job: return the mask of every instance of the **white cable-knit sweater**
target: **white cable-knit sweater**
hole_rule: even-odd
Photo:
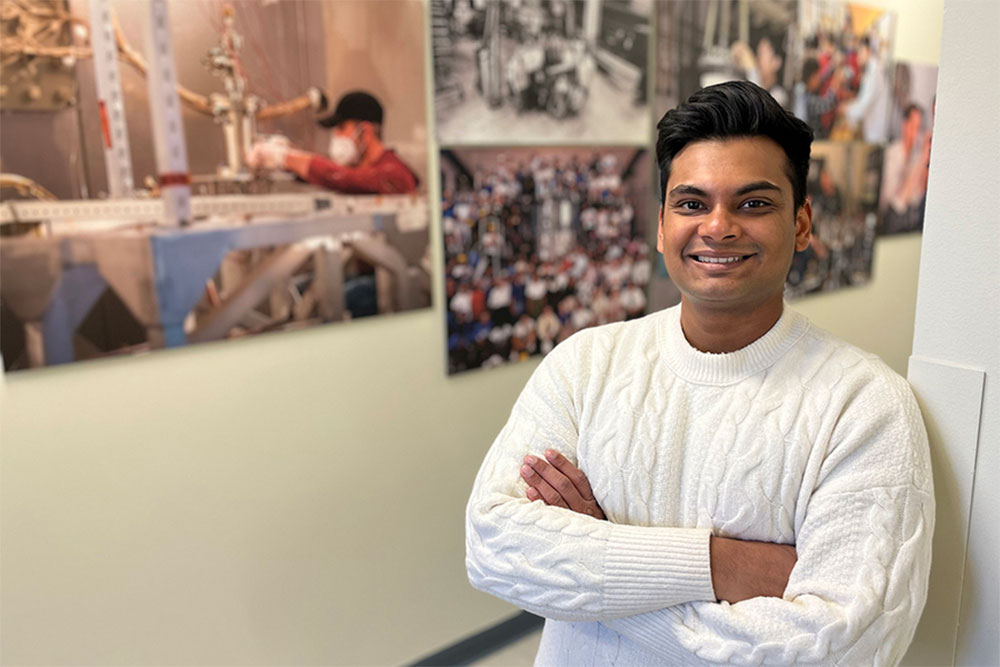
[[[680,306],[633,321],[583,330],[554,349],[533,374],[481,467],[467,510],[467,570],[473,586],[547,618],[536,665],[683,665],[713,662],[740,664],[895,664],[902,658],[926,600],[934,508],[926,432],[908,384],[878,359],[819,330],[786,305],[782,317],[767,334],[742,350],[727,354],[705,354],[689,346],[680,327]],[[756,598],[732,605],[714,602],[709,555],[709,534],[796,545],[798,557],[783,598]],[[561,451],[587,474],[607,522],[527,499],[518,471],[525,453],[541,454],[547,447]]]

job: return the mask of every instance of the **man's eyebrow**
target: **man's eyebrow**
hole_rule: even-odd
[[[767,180],[761,180],[746,184],[738,188],[732,195],[738,197],[753,192],[763,190],[781,192],[781,188],[777,185]],[[709,197],[708,193],[704,190],[696,186],[688,184],[680,184],[674,188],[668,193],[670,197],[681,195],[686,195],[704,197]]]
[[[669,193],[670,196],[681,195],[689,195],[707,197],[708,193],[705,191],[692,185],[685,184],[681,184],[672,189]]]
[[[781,188],[770,181],[762,180],[746,184],[738,189],[734,194],[736,196],[741,196],[759,190],[768,190],[781,192]]]

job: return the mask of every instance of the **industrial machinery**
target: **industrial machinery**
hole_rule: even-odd
[[[280,104],[267,104],[249,91],[240,58],[241,36],[236,32],[233,7],[225,8],[219,44],[210,49],[203,63],[223,81],[224,92],[204,97],[177,84],[166,0],[147,0],[145,56],[126,42],[107,0],[90,0],[90,22],[64,12],[60,3],[3,2],[5,77],[15,63],[30,78],[29,64],[93,57],[110,194],[108,199],[56,200],[38,183],[9,173],[0,177],[0,297],[4,320],[4,362],[7,370],[37,367],[114,354],[160,348],[347,319],[355,316],[345,284],[360,274],[372,276],[378,312],[391,312],[429,305],[428,209],[425,196],[344,196],[248,172],[243,161],[244,150],[256,139],[256,121],[316,109],[323,96],[316,89]],[[120,60],[146,74],[158,177],[144,189],[133,183],[118,68]],[[187,162],[181,105],[213,117],[224,133],[226,160],[218,174],[191,177]],[[89,338],[80,326],[108,299],[140,334],[132,341]],[[25,81],[5,79],[4,99],[28,99]],[[258,185],[251,196],[227,194],[222,182]],[[89,44],[74,43],[89,36]]]
[[[506,65],[506,78],[509,94],[517,112],[533,109],[543,110],[558,119],[579,113],[588,98],[590,80],[596,67],[583,39],[569,40],[553,37],[546,43],[533,43],[518,46]]]

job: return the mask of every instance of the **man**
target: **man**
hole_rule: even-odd
[[[906,649],[925,601],[934,510],[926,434],[908,384],[880,361],[816,328],[782,302],[783,285],[794,251],[808,244],[812,211],[805,193],[812,132],[753,83],[730,82],[701,90],[659,122],[657,148],[662,196],[657,243],[668,271],[683,295],[681,305],[633,321],[586,329],[560,344],[538,365],[482,465],[467,508],[467,569],[472,585],[547,618],[536,661],[540,665],[617,664],[898,663]]]
[[[282,169],[293,172],[308,182],[347,194],[394,194],[409,193],[416,190],[418,179],[414,173],[393,151],[386,148],[381,141],[383,110],[377,99],[366,92],[356,91],[343,95],[332,114],[319,119],[319,124],[332,129],[329,158],[292,148],[283,140],[260,140],[248,152],[246,159],[249,168]]]
[[[882,143],[886,140],[889,101],[886,82],[879,55],[874,48],[869,37],[865,36],[861,39],[857,52],[857,62],[861,72],[861,78],[857,96],[844,106],[844,116],[851,125],[856,128],[860,127],[860,138],[869,143]]]
[[[880,199],[880,207],[884,222],[883,233],[891,233],[921,230],[929,164],[930,133],[922,134],[923,111],[917,104],[909,104],[903,112],[900,138],[888,146],[885,152],[885,164]]]
[[[787,92],[781,85],[779,77],[784,60],[783,56],[776,50],[769,37],[763,35],[758,41],[756,49],[752,50],[745,42],[737,41],[732,44],[730,50],[733,61],[742,72],[745,79],[759,85],[770,93],[781,106],[789,106],[789,97]]]
[[[838,95],[843,76],[839,68],[833,67],[822,69],[817,58],[811,57],[804,62],[801,83],[797,85],[796,92],[795,114],[823,137],[829,135],[834,119],[834,113],[839,102]]]

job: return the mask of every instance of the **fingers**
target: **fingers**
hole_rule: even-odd
[[[528,454],[525,458],[525,464],[528,466],[558,494],[569,508],[579,512],[584,511],[586,502],[580,495],[572,480],[561,471],[543,459]]]
[[[594,498],[589,482],[583,472],[555,450],[548,450],[544,453],[548,461],[532,455],[526,456],[521,471],[521,475],[529,486],[527,497],[531,500],[543,500],[546,504],[564,507],[573,511],[600,519],[606,518],[602,510]]]
[[[570,462],[567,458],[557,451],[549,449],[545,451],[545,458],[550,463],[566,477],[571,481],[580,497],[585,501],[594,501],[594,496],[589,481],[581,470]]]
[[[552,487],[549,482],[527,463],[521,466],[521,476],[529,486],[527,496],[533,500],[541,499],[547,504],[571,509],[568,504],[561,494]],[[539,461],[536,457],[529,457],[536,461]],[[526,461],[530,458],[526,457]]]

